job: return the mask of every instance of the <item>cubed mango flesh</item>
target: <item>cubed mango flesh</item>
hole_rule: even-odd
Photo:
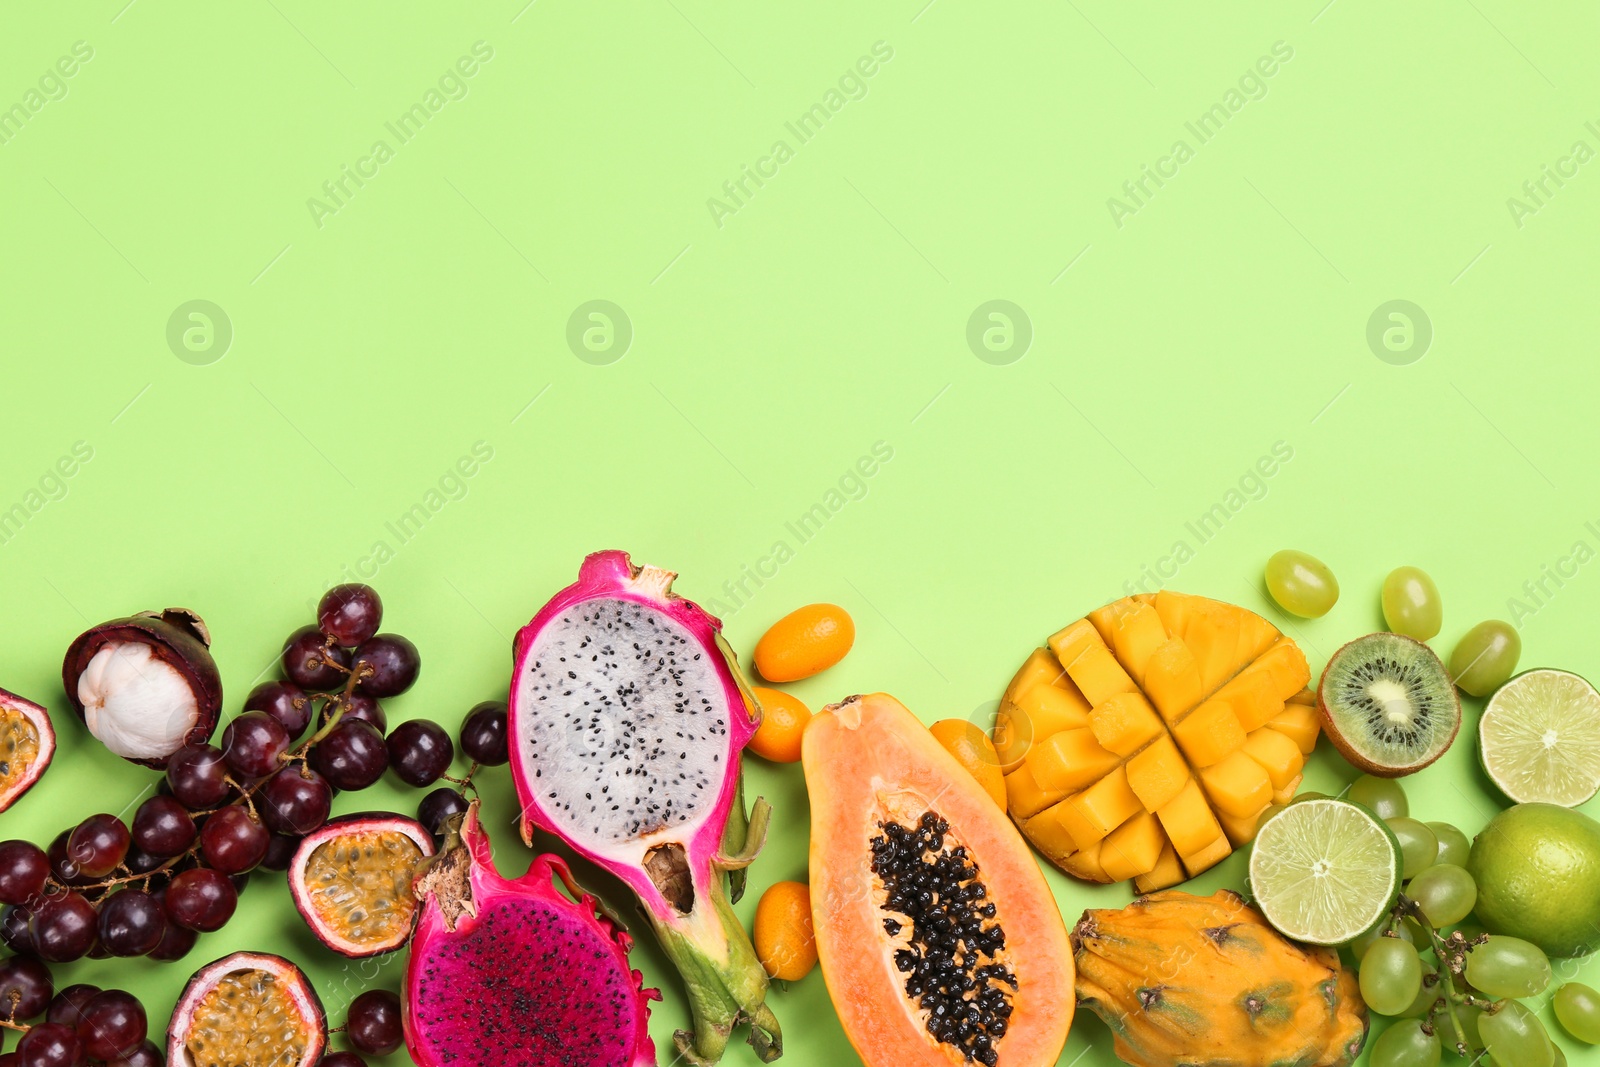
[[[1176,797],[1158,810],[1157,814],[1168,837],[1181,857],[1197,852],[1223,833],[1222,829],[1198,784],[1190,779]]]
[[[1101,844],[1100,860],[1103,870],[1114,882],[1131,879],[1152,869],[1159,860],[1162,849],[1169,843],[1155,815],[1142,812],[1128,820],[1107,836]]]
[[[1045,856],[1058,865],[1062,864],[1076,849],[1076,841],[1059,819],[1061,804],[1057,803],[1026,820],[1024,828],[1028,837]]]
[[[1222,701],[1208,700],[1179,722],[1173,729],[1173,734],[1187,759],[1195,768],[1204,768],[1219,762],[1242,745],[1245,739],[1245,732],[1230,707]]]
[[[1134,879],[1135,890],[1140,894],[1146,894],[1176,885],[1188,878],[1177,855],[1169,843],[1164,847],[1156,864],[1148,873],[1139,876]]]
[[[1097,627],[1119,661],[1138,684],[1143,685],[1148,664],[1156,650],[1168,641],[1168,636],[1156,611],[1146,604],[1131,600],[1118,601],[1119,610],[1107,620],[1104,627],[1097,621]]]
[[[1222,811],[1218,811],[1218,818],[1228,839],[1234,848],[1242,847],[1252,841],[1256,835],[1260,819],[1271,806],[1267,805],[1259,810],[1244,816],[1236,816]]]
[[[1113,830],[1142,810],[1137,797],[1128,786],[1125,770],[1118,766],[1093,785],[1072,797],[1063,804],[1060,818],[1082,850],[1104,839]]]
[[[1166,732],[1161,722],[1143,694],[1134,691],[1117,694],[1093,708],[1089,716],[1089,723],[1095,737],[1103,748],[1126,759]]]
[[[1069,856],[1061,865],[1069,874],[1084,880],[1108,884],[1111,880],[1100,864],[1101,844],[1097,843],[1090,848],[1078,851]]]
[[[1273,787],[1268,772],[1241,750],[1236,750],[1217,763],[1198,772],[1207,796],[1219,812],[1240,817],[1259,811],[1271,801]]]
[[[1247,737],[1241,751],[1264,769],[1270,778],[1273,790],[1282,790],[1300,775],[1305,760],[1297,744],[1288,737],[1268,727],[1256,730]]]
[[[1105,645],[1089,619],[1079,619],[1051,636],[1046,644],[1064,668],[1068,668],[1087,648]]]
[[[1220,833],[1217,837],[1208,845],[1192,853],[1179,854],[1184,866],[1192,877],[1197,876],[1232,854],[1232,848],[1226,836]]]
[[[1190,779],[1188,768],[1170,737],[1161,737],[1127,762],[1126,769],[1130,787],[1147,810],[1155,811],[1173,799]]]
[[[1092,706],[1097,707],[1118,694],[1137,691],[1132,679],[1117,661],[1109,649],[1102,645],[1094,645],[1085,649],[1068,667],[1068,673]]]
[[[1008,687],[996,720],[996,738],[1013,818],[1043,853],[1069,873],[1099,881],[1133,879],[1141,891],[1165,887],[1214,864],[1253,834],[1263,808],[1298,788],[1304,754],[1316,742],[1317,726],[1305,657],[1266,619],[1237,606],[1166,590],[1117,599],[1062,628],[1031,654]]]
[[[1314,751],[1321,727],[1318,714],[1314,707],[1295,702],[1288,703],[1278,715],[1267,723],[1267,727],[1290,738],[1297,746],[1303,755],[1309,755]]]
[[[1064,798],[1070,791],[1064,788],[1044,788],[1035,779],[1025,761],[1005,776],[1007,796],[1007,811],[1019,819],[1027,819]]]
[[[1024,759],[1022,767],[1045,792],[1059,791],[1063,794],[1079,791],[1097,781],[1118,765],[1120,758],[1115,754],[1107,751],[1097,743],[1094,732],[1086,727],[1056,733],[1035,744]]]

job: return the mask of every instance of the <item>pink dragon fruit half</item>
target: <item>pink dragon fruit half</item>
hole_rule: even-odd
[[[420,1067],[558,1067],[654,1067],[658,1060],[648,1030],[649,1001],[661,999],[657,990],[642,988],[642,975],[627,962],[633,939],[577,885],[565,863],[555,856],[537,856],[525,876],[514,880],[500,876],[474,800],[439,855],[417,876],[414,889],[423,909],[410,948],[404,983],[403,1027],[408,1052]],[[552,879],[559,878],[575,900],[557,891]]]
[[[741,891],[743,871],[763,843],[769,810],[763,800],[746,816],[740,777],[741,753],[760,721],[760,711],[713,616],[670,590],[676,574],[653,567],[634,568],[625,552],[607,550],[586,557],[577,582],[559,593],[517,634],[509,716],[510,762],[523,814],[523,836],[530,841],[534,825],[555,834],[581,854],[619,877],[635,890],[664,948],[686,981],[695,1030],[676,1034],[677,1051],[691,1064],[716,1063],[738,1024],[750,1023],[750,1043],[765,1062],[781,1055],[781,1029],[765,1002],[768,978],[731,906],[728,890]]]

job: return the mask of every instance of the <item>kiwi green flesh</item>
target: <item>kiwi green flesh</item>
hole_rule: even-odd
[[[1416,771],[1436,760],[1452,744],[1461,724],[1460,702],[1446,670],[1429,646],[1402,635],[1378,632],[1348,643],[1330,659],[1319,688],[1319,707],[1329,739],[1347,760],[1368,773],[1391,777]]]

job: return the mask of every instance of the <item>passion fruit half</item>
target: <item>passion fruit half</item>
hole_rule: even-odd
[[[52,761],[56,744],[53,726],[47,709],[0,688],[0,812],[4,812],[36,783]]]
[[[317,1063],[327,1043],[327,1023],[322,1005],[305,974],[290,961],[271,954],[238,952],[201,968],[190,980],[173,1011],[168,1033],[167,1062],[170,1067],[310,1067]]]
[[[301,841],[288,868],[288,880],[294,903],[316,936],[329,948],[348,957],[363,958],[389,952],[406,945],[413,933],[418,907],[411,883],[423,864],[435,852],[432,834],[415,820],[388,813],[362,813],[333,820]]]

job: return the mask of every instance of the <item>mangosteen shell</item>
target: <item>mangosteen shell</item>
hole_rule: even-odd
[[[187,608],[168,608],[161,612],[149,611],[103,623],[84,632],[70,644],[63,662],[62,677],[66,695],[80,721],[85,721],[84,708],[78,694],[78,682],[94,656],[108,644],[142,640],[159,659],[173,667],[187,679],[196,694],[199,718],[183,739],[185,744],[206,744],[217,727],[223,702],[221,674],[210,652],[211,635],[201,616]],[[164,771],[166,760],[129,758],[129,762]]]

